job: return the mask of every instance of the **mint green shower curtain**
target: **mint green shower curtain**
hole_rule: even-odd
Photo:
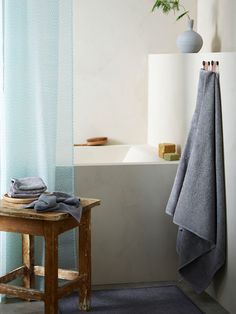
[[[72,121],[73,111],[73,38],[72,0],[3,0],[1,9],[3,21],[1,32],[3,47],[3,77],[1,97],[1,144],[0,148],[1,154],[1,195],[8,190],[11,177],[37,176],[42,177],[51,192],[57,190],[73,193],[73,125]],[[20,237],[14,234],[0,233],[0,275],[21,264],[21,254]],[[73,268],[75,255],[73,243],[74,239],[74,234],[67,234],[61,240],[61,265]],[[63,255],[72,257],[67,261],[63,261]],[[38,250],[41,251],[42,241],[38,241]],[[38,259],[42,258],[41,253],[37,252]]]

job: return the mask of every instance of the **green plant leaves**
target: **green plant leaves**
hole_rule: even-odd
[[[177,21],[183,17],[184,16],[188,14],[189,12],[190,11],[185,11],[185,12],[178,16],[176,20]]]
[[[184,12],[176,18],[177,21],[186,15],[189,17],[188,15],[189,11],[185,10],[185,8],[179,2],[179,0],[156,0],[153,6],[151,11],[153,12],[156,9],[161,9],[164,14],[168,14],[170,11],[174,11],[174,15],[176,12],[176,11],[180,11],[181,6],[184,10]]]
[[[153,6],[152,11],[153,12],[156,8],[160,9],[166,14],[170,12],[172,10],[179,10],[179,0],[156,0],[156,1]]]

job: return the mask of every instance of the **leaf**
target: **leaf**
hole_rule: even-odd
[[[170,4],[172,5],[172,8],[175,12],[175,10],[178,11],[179,11],[179,0],[170,0]]]
[[[171,1],[169,0],[156,0],[156,1],[153,6],[151,11],[153,12],[156,8],[158,8],[162,9],[163,13],[167,14],[168,13],[170,12],[172,8],[171,7]]]
[[[157,8],[159,8],[162,4],[162,0],[156,0],[156,1],[153,6],[152,11],[152,12]]]
[[[184,16],[189,14],[187,13],[190,11],[186,11],[184,7],[179,2],[181,1],[177,0],[156,0],[153,6],[151,11],[153,12],[156,9],[161,9],[164,14],[168,14],[169,12],[173,10],[174,14],[179,11],[180,11],[180,7],[181,7],[185,10],[184,13],[183,13],[177,17],[176,22]]]
[[[181,18],[189,13],[189,11],[185,11],[185,12],[178,16],[176,20],[177,21],[181,19]]]

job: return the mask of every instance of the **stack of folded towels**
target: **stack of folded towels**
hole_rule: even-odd
[[[12,177],[9,191],[3,198],[3,205],[7,207],[14,208],[31,208],[40,213],[51,211],[56,211],[69,213],[71,215],[78,221],[80,221],[82,213],[82,207],[80,203],[80,199],[72,195],[62,192],[43,193],[47,190],[47,187],[41,178],[37,177],[28,177],[24,178],[19,179],[13,178]]]
[[[9,197],[16,198],[25,198],[23,199],[32,198],[38,198],[42,193],[46,191],[47,187],[41,178],[37,177],[27,177],[19,179],[13,178],[12,177],[9,192],[7,193]]]
[[[47,187],[41,178],[37,177],[27,177],[23,178],[12,178],[10,183],[9,192],[8,192],[3,196],[3,200],[2,203],[5,207],[10,208],[21,208],[23,204],[28,204],[32,202],[33,200],[37,200],[41,194],[42,195],[47,189]]]

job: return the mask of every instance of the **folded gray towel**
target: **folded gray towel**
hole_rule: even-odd
[[[58,211],[62,212],[66,212],[70,214],[71,214],[79,223],[81,218],[82,212],[82,207],[80,204],[80,199],[66,193],[60,192],[54,192],[50,194],[41,194],[39,198],[35,201],[30,204],[24,206],[23,208],[33,208],[38,212]]]
[[[41,178],[37,177],[24,177],[26,178],[22,178],[16,179],[18,178],[12,178],[11,181],[10,188],[8,194],[8,196],[15,198],[25,198],[36,197],[40,196],[43,192],[45,192],[47,188],[45,184]]]
[[[226,213],[224,170],[223,145],[222,120],[220,95],[219,74],[201,70],[200,75],[197,103],[193,117],[189,134],[180,162],[174,184],[167,206],[166,212],[173,216],[173,222],[179,226],[179,230],[177,238],[177,249],[180,259],[180,263],[179,272],[185,279],[191,283],[196,292],[200,293],[206,289],[215,274],[223,265],[225,261],[226,237]]]
[[[19,178],[21,179],[13,178],[11,179],[12,187],[12,188],[14,192],[23,191],[28,191],[41,190],[45,190],[46,188],[46,186],[42,179],[38,177],[27,177],[23,178]]]

